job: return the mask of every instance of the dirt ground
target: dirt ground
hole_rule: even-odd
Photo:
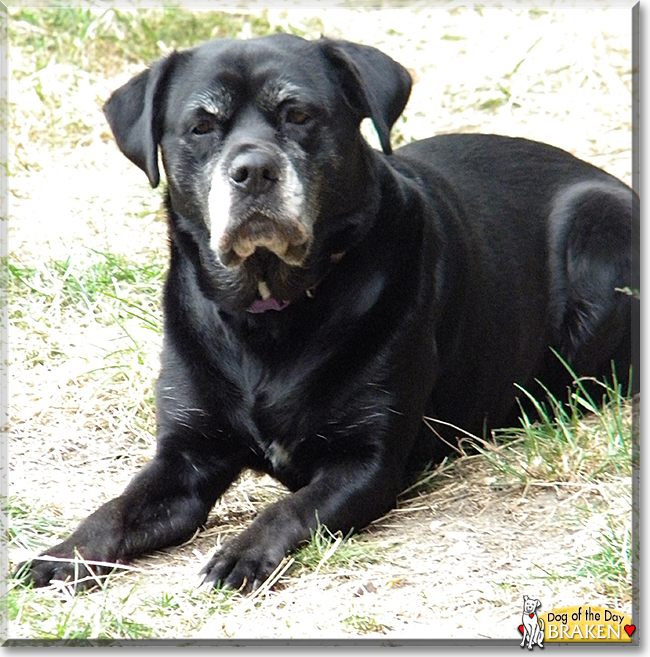
[[[226,615],[215,614],[190,635],[196,638],[370,638],[399,642],[405,639],[517,639],[523,594],[541,598],[545,609],[586,602],[631,611],[631,602],[613,600],[591,579],[561,578],[578,556],[592,553],[607,512],[629,513],[630,482],[594,487],[548,486],[527,489],[499,488],[485,471],[469,463],[441,489],[409,501],[368,529],[359,540],[373,542],[382,556],[379,563],[361,568],[281,579],[275,590],[253,600],[242,600]],[[326,33],[379,47],[412,70],[416,83],[403,120],[399,120],[394,135],[407,140],[448,132],[491,132],[532,138],[557,145],[631,183],[631,9],[455,9],[413,8],[377,10],[296,8],[268,10],[272,23],[302,25],[314,37],[311,19],[317,15]],[[35,309],[10,331],[10,389],[11,401],[8,494],[70,528],[100,504],[118,493],[153,452],[152,435],[140,427],[139,400],[149,399],[156,372],[160,337],[135,323],[129,330],[133,339],[147,346],[131,364],[132,380],[107,380],[87,374],[105,366],[107,353],[125,344],[119,326],[95,322],[90,311],[82,320],[55,304]],[[72,258],[77,268],[94,259],[96,250],[117,253],[134,260],[166,251],[165,225],[159,210],[160,192],[149,190],[145,176],[119,153],[102,118],[100,103],[139,67],[110,80],[55,64],[10,84],[10,102],[16,115],[10,141],[10,255],[23,266],[40,267],[52,259]],[[270,479],[247,476],[217,505],[207,529],[189,545],[137,562],[148,595],[190,585],[216,542],[249,518],[278,492]],[[87,128],[82,136],[69,141],[63,128],[57,144],[34,137],[46,111],[34,88],[37,79],[42,93],[59,99],[60,126],[76,119]],[[14,70],[28,66],[27,55],[14,48],[9,59]],[[8,555],[14,563],[34,553],[16,549]],[[134,393],[133,379],[144,381]],[[372,619],[372,626],[360,626],[363,619]]]

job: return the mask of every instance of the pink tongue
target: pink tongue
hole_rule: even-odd
[[[257,299],[255,300],[248,309],[248,312],[255,313],[262,313],[271,310],[280,311],[287,307],[291,303],[288,301],[280,301],[270,296],[267,300]]]

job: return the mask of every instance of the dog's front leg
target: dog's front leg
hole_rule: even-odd
[[[246,530],[224,544],[201,571],[202,585],[213,587],[219,585],[248,592],[259,587],[278,566],[286,554],[308,539],[321,522],[332,532],[341,531],[345,533],[354,528],[359,529],[386,512],[394,506],[399,486],[397,477],[388,469],[353,460],[329,465],[320,469],[308,485],[263,510]]]
[[[96,585],[113,569],[111,564],[122,563],[131,558],[187,540],[204,521],[217,498],[230,484],[241,468],[233,459],[210,459],[197,453],[168,450],[158,454],[129,484],[122,495],[106,503],[84,520],[66,540],[18,567],[15,575],[36,586],[46,586],[53,580],[69,581],[76,590],[83,590]]]
[[[536,632],[535,631],[535,625],[532,625],[529,634],[528,649],[531,650],[533,649],[533,645],[535,641]]]

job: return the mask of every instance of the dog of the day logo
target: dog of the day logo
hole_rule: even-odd
[[[523,637],[520,646],[533,650],[534,646],[544,647],[543,642],[554,643],[630,643],[636,628],[629,615],[622,612],[594,605],[579,605],[554,609],[546,612],[540,613],[541,601],[527,596],[523,596],[524,602],[521,623],[518,628]]]
[[[541,601],[524,595],[524,604],[522,616],[522,624],[518,627],[523,636],[520,646],[523,648],[527,642],[528,649],[532,649],[535,644],[543,649],[544,629],[544,621],[538,617],[537,610],[541,605]]]

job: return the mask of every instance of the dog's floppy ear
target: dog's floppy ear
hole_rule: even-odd
[[[116,140],[118,146],[125,156],[146,173],[152,187],[156,187],[160,180],[158,161],[158,146],[160,142],[164,117],[164,105],[163,94],[167,80],[179,54],[175,52],[156,62],[148,69],[137,75],[113,93],[102,108]]]
[[[323,39],[317,42],[334,68],[341,81],[343,91],[348,102],[360,114],[361,118],[370,117],[375,125],[383,151],[387,154],[391,154],[390,131],[392,126],[402,112],[408,100],[412,85],[412,79],[407,69],[382,52],[375,48],[340,40]]]

